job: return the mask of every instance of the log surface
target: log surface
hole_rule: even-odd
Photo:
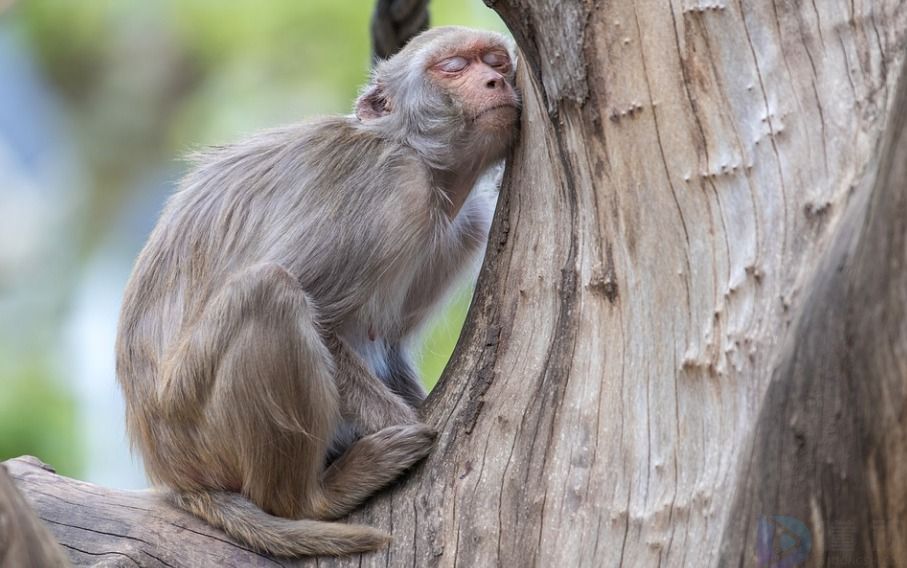
[[[169,505],[153,490],[133,491],[110,489],[58,475],[49,467],[33,457],[20,457],[3,463],[18,487],[27,497],[38,516],[65,550],[74,566],[138,566],[152,568],[163,568],[220,566],[279,567],[291,564],[261,555],[230,540],[224,534],[192,516]],[[33,563],[34,566],[47,566],[42,563]],[[13,566],[30,564],[9,563]]]

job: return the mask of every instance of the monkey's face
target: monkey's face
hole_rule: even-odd
[[[466,163],[483,167],[504,157],[515,138],[520,102],[514,86],[514,64],[509,39],[497,33],[454,27],[443,27],[426,31],[415,38],[398,54],[378,65],[372,82],[357,100],[356,115],[360,122],[390,138],[403,140],[443,169],[453,169]]]
[[[444,53],[428,67],[427,72],[431,81],[457,102],[463,113],[468,125],[473,127],[479,135],[492,135],[510,141],[518,117],[519,99],[513,86],[514,74],[513,65],[508,51],[502,46],[485,42],[474,42]]]

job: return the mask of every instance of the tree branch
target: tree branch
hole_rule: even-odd
[[[372,55],[373,62],[391,57],[398,51],[414,36],[428,28],[429,23],[428,0],[378,0],[371,21]]]
[[[289,566],[289,562],[270,559],[231,541],[224,534],[189,514],[168,505],[154,490],[132,491],[110,489],[58,475],[49,467],[33,457],[28,456],[2,462],[6,469],[60,544],[65,548],[75,566],[109,565],[160,568],[211,566],[251,566],[270,567]],[[0,563],[4,566],[54,566],[49,561],[30,564],[26,562]],[[5,477],[0,475],[0,489]],[[0,530],[0,538],[6,532]]]

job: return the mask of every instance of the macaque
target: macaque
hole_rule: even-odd
[[[342,555],[381,548],[390,536],[373,528],[336,522],[429,453],[436,433],[419,421],[416,409],[425,396],[409,354],[416,335],[462,273],[474,271],[487,239],[495,191],[473,189],[483,175],[502,161],[515,138],[520,102],[514,87],[514,57],[510,41],[497,33],[449,27],[430,30],[414,38],[397,56],[380,63],[356,103],[354,115],[324,118],[259,134],[243,142],[206,151],[169,201],[136,263],[125,294],[117,338],[117,374],[126,402],[128,432],[154,485],[164,487],[169,500],[255,550],[279,556]]]

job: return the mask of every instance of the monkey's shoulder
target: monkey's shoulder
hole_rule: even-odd
[[[283,126],[263,130],[227,144],[208,146],[187,155],[187,161],[197,169],[248,159],[293,160],[307,161],[310,157],[322,163],[324,156],[338,156],[337,160],[343,160],[345,156],[361,151],[378,149],[386,143],[363,128],[354,117],[342,116],[325,116]],[[363,156],[359,154],[360,162]]]
[[[187,157],[193,166],[183,180],[182,188],[215,187],[220,189],[239,184],[243,187],[270,186],[319,189],[341,188],[347,191],[366,190],[379,182],[400,186],[394,176],[413,177],[413,173],[425,170],[414,151],[397,141],[391,140],[373,131],[353,116],[328,116],[263,131],[231,144],[210,147]]]

